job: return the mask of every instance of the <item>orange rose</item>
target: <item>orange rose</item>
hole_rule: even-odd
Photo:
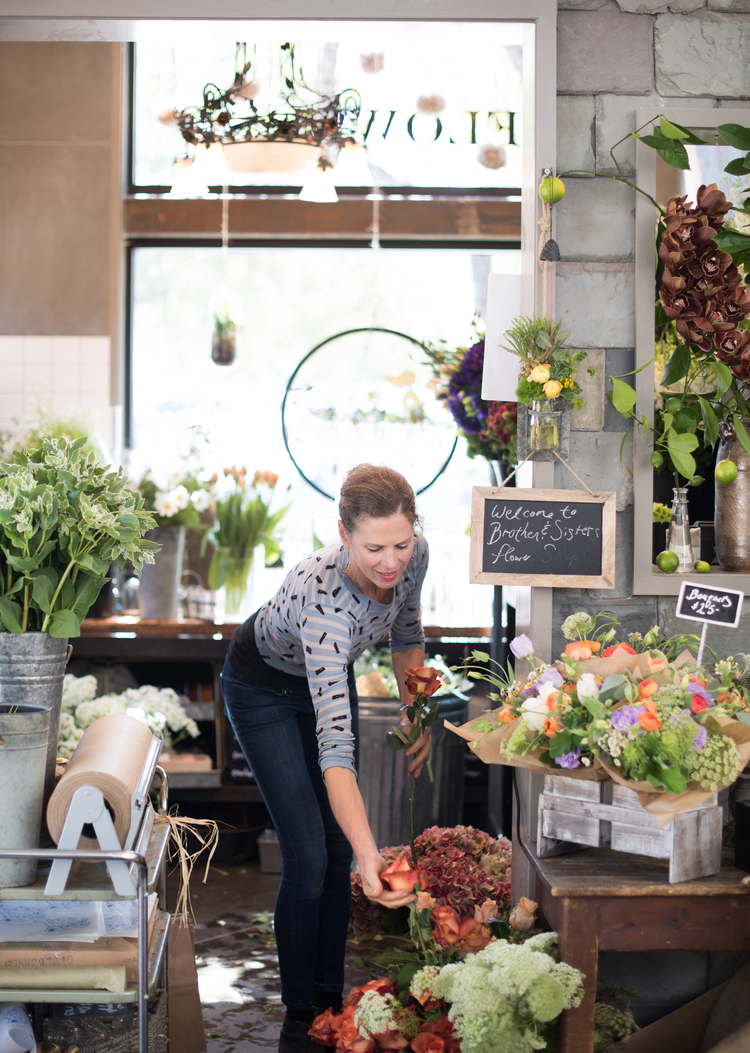
[[[663,672],[667,664],[664,659],[649,657],[648,664],[651,671],[655,673],[659,673]]]
[[[420,1033],[434,1035],[440,1038],[443,1043],[443,1047],[425,1047],[431,1053],[433,1048],[439,1050],[443,1053],[453,1053],[460,1050],[460,1042],[455,1037],[455,1030],[453,1025],[446,1016],[441,1016],[436,1020],[423,1023],[420,1029]],[[424,1053],[423,1047],[413,1044],[420,1036],[416,1036],[410,1047],[418,1053]]]
[[[490,899],[485,899],[481,905],[475,907],[474,916],[475,919],[485,925],[497,915],[497,906],[496,902]]]
[[[649,698],[641,698],[640,701],[642,706],[651,714],[655,716],[657,715],[657,710],[655,702]]]
[[[544,722],[544,730],[545,736],[550,738],[562,730],[562,724],[558,721],[556,712],[547,717]]]
[[[426,909],[433,910],[437,904],[435,899],[428,893],[424,891],[418,891],[416,899],[416,909],[421,910]]]
[[[458,914],[451,906],[438,906],[432,911],[433,939],[444,947],[452,946],[459,939],[460,922]]]
[[[641,699],[649,697],[656,693],[659,689],[659,685],[654,681],[649,679],[645,679],[638,684],[638,692]]]
[[[517,718],[516,715],[506,702],[497,715],[497,719],[500,724],[508,723]]]
[[[409,1039],[397,1030],[390,1029],[386,1032],[375,1036],[377,1043],[377,1049],[382,1050],[403,1050],[407,1048],[409,1044]]]
[[[459,938],[455,946],[459,953],[463,957],[470,953],[476,953],[484,948],[493,938],[489,928],[473,918],[467,918],[461,922],[459,930]]]
[[[334,1045],[336,1041],[336,1032],[331,1025],[335,1015],[332,1008],[328,1007],[324,1013],[315,1018],[308,1034],[318,1041],[321,1045],[325,1046]]]
[[[405,858],[401,857],[392,862],[381,871],[379,877],[384,886],[392,890],[412,891],[415,884],[419,884],[420,889],[424,889],[427,882],[425,873],[412,867]]]
[[[350,1053],[374,1053],[376,1048],[374,1040],[362,1037],[354,1021],[355,1007],[348,1007],[342,1015],[343,1019],[337,1029],[337,1038],[336,1049]]]
[[[518,904],[511,910],[508,920],[512,928],[522,931],[527,931],[532,928],[536,920],[535,915],[539,905],[525,897],[520,897]]]
[[[440,688],[441,684],[440,678],[441,674],[439,670],[432,668],[418,667],[405,670],[405,678],[404,682],[410,694],[414,695],[421,694],[429,696],[433,694]]]
[[[639,715],[638,720],[639,725],[646,731],[655,731],[662,726],[662,722],[656,715],[649,712],[645,712]]]
[[[565,648],[565,655],[576,661],[582,661],[592,658],[594,654],[600,650],[601,644],[595,641],[584,640],[582,641],[573,641],[567,644]]]
[[[635,650],[627,643],[614,643],[606,648],[602,653],[601,657],[609,657],[614,654],[618,647],[620,648],[628,654],[632,655],[636,654]]]
[[[343,1003],[342,1008],[344,1010],[350,1007],[356,1006],[361,999],[363,994],[368,991],[374,991],[383,996],[387,994],[395,994],[395,982],[386,977],[382,977],[373,980],[360,987],[354,988]]]
[[[410,1049],[417,1053],[445,1053],[445,1044],[443,1040],[440,1036],[426,1032],[420,1032],[411,1042]]]
[[[692,696],[691,711],[694,715],[700,713],[709,706],[705,698],[700,695],[696,694]]]

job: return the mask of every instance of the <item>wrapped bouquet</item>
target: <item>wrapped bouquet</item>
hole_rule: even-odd
[[[470,742],[472,750],[487,763],[500,763],[523,767],[539,773],[589,779],[612,779],[638,793],[640,804],[663,823],[703,802],[711,794],[732,784],[750,758],[750,696],[742,681],[744,671],[733,658],[698,668],[689,647],[695,639],[683,635],[666,639],[656,625],[644,636],[636,633],[617,641],[618,623],[608,611],[592,616],[582,612],[568,617],[561,628],[569,642],[557,663],[544,663],[535,658],[532,641],[522,635],[510,643],[514,656],[531,661],[533,670],[525,682],[516,681],[511,674],[472,665],[469,676],[490,680],[498,690],[490,697],[503,704],[495,711],[452,730]],[[488,663],[489,656],[475,650],[474,660]]]

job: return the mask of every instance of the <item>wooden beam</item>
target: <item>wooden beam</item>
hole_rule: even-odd
[[[502,199],[468,198],[464,199],[402,200],[383,199],[380,203],[380,235],[382,239],[451,241],[519,241],[521,234],[521,203]],[[313,239],[366,239],[372,237],[373,201],[347,197],[334,204],[321,204],[301,201],[297,198],[230,198],[228,213],[230,238]],[[129,238],[220,238],[222,201],[218,199],[171,199],[156,197],[130,197],[125,202],[125,236]]]

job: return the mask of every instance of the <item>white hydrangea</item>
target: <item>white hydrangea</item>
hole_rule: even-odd
[[[175,690],[147,685],[137,688],[129,688],[122,692],[96,697],[97,683],[96,676],[78,678],[68,675],[64,678],[60,741],[69,752],[60,752],[60,756],[70,756],[85,729],[103,716],[115,714],[126,714],[142,721],[154,732],[164,732],[165,747],[171,745],[175,737],[181,738],[187,735],[194,738],[200,734],[195,722],[188,717]],[[64,736],[62,718],[66,718]]]
[[[367,1038],[385,1033],[390,1027],[396,1027],[391,1007],[394,1000],[391,994],[382,995],[375,991],[366,991],[357,1006],[354,1016],[354,1021],[361,1035]]]
[[[57,756],[70,759],[84,733],[83,729],[76,726],[75,719],[71,713],[62,711],[60,721],[60,728],[57,751]]]
[[[556,962],[548,952],[553,949],[557,938],[556,933],[544,933],[520,945],[501,940],[489,944],[485,949],[461,962],[444,966],[432,983],[433,994],[451,1003],[449,1015],[461,1039],[463,1053],[528,1053],[545,1047],[545,1041],[538,1036],[536,1025],[554,1019],[564,1009],[579,1004],[581,995],[581,973],[566,964]]]

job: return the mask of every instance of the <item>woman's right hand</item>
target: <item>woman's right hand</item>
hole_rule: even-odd
[[[384,888],[379,876],[381,872],[387,865],[386,860],[378,853],[369,853],[360,862],[360,874],[363,890],[368,899],[387,908],[396,908],[407,905],[413,901],[414,897],[413,893],[405,890],[392,890]]]

